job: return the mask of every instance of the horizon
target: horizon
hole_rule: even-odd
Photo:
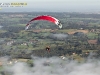
[[[9,0],[5,1],[7,0],[2,0],[4,1],[0,1],[0,3],[9,3],[7,4],[12,3],[27,3],[27,5],[22,6],[18,7],[14,6],[15,7],[5,7],[3,4],[2,8],[0,4],[0,12],[94,12],[92,13],[96,12],[100,12],[100,7],[99,9],[100,5],[100,1],[98,0],[87,0],[89,1],[85,0],[40,0],[42,1],[38,0],[16,0],[18,1]]]

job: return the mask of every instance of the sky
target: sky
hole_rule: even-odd
[[[39,11],[46,12],[100,12],[100,0],[3,0],[1,1],[0,2],[1,3],[12,3],[16,2],[14,3],[18,2],[16,3],[24,2],[22,3],[27,3],[27,6],[19,7],[0,7],[0,12],[3,11],[19,11],[17,12],[21,11],[20,12],[24,11],[25,12],[30,11],[34,11],[41,12]]]

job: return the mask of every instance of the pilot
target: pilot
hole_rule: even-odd
[[[50,46],[47,46],[46,49],[46,51],[50,52]]]

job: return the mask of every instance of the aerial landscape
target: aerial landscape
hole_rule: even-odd
[[[31,55],[30,53],[40,56],[43,56],[46,51],[45,48],[48,46],[50,46],[50,54],[51,56],[56,55],[64,55],[68,53],[71,54],[74,52],[79,54],[83,54],[83,56],[85,52],[93,52],[98,53],[98,52],[100,48],[100,29],[99,31],[100,25],[100,18],[99,14],[90,14],[72,13],[58,13],[52,12],[54,13],[38,12],[30,12],[26,13],[22,12],[20,13],[1,13],[0,17],[1,17],[0,21],[1,25],[0,32],[0,45],[1,43],[0,48],[2,51],[0,53],[1,56],[8,55],[16,57],[25,58],[32,56]],[[61,22],[63,26],[61,29],[56,25],[48,21],[44,20],[40,20],[32,21],[31,25],[28,30],[25,30],[26,25],[30,19],[34,18],[32,17],[37,17],[38,14],[41,15],[49,14],[50,15],[57,17]],[[42,51],[44,53],[42,53],[38,51]],[[24,57],[24,55],[26,55],[28,56]],[[28,55],[26,54],[30,54]],[[53,52],[54,51],[56,52]],[[40,53],[42,54],[39,54]]]
[[[87,0],[86,6],[80,6],[79,10],[76,9],[78,3],[78,5],[82,4],[81,2],[85,3],[86,1],[81,0],[81,1],[66,0],[58,1],[58,3],[56,3],[56,0],[54,2],[56,7],[52,8],[53,4],[52,4],[51,8],[48,3],[52,3],[53,1],[46,1],[44,0],[39,2],[40,1],[33,1],[33,3],[36,3],[39,5],[40,3],[45,3],[42,8],[42,4],[41,5],[34,8],[34,11],[31,11],[32,7],[29,7],[31,6],[31,0],[24,2],[25,5],[28,5],[26,6],[19,6],[13,7],[15,6],[10,6],[11,2],[11,0],[7,1],[9,2],[4,2],[6,1],[0,3],[0,74],[3,75],[99,75],[100,73],[99,71],[100,67],[100,17],[100,13],[96,7],[95,6],[96,2],[94,0],[88,1]],[[64,2],[69,2],[69,3],[68,7],[72,10],[65,11],[64,8],[67,5],[63,6]],[[97,2],[97,6],[99,6],[100,1],[96,0]],[[13,4],[17,5],[18,3],[20,4],[24,4],[19,1],[19,2]],[[61,1],[61,7],[55,4],[59,4]],[[71,8],[70,5],[74,4],[75,3]],[[37,4],[33,5],[33,6],[34,7]],[[48,6],[48,8],[44,7]],[[81,7],[83,7],[83,11]],[[85,8],[86,7],[87,7],[86,11]],[[48,5],[45,4],[46,2]],[[66,9],[68,9],[67,6]],[[87,5],[89,4],[90,6]]]
[[[100,15],[98,14],[92,14],[74,13],[58,13],[52,12],[54,13],[38,12],[30,12],[26,13],[23,12],[19,13],[0,13],[0,26],[1,24],[0,33],[0,55],[1,57],[6,56],[12,59],[10,61],[22,60],[22,61],[26,59],[25,63],[26,62],[31,61],[32,55],[35,56],[42,57],[46,57],[49,59],[48,57],[57,56],[57,57],[64,56],[72,60],[78,60],[78,62],[80,62],[85,61],[85,57],[86,58],[91,54],[93,54],[94,55],[90,57],[96,58],[94,59],[99,58],[100,42],[100,29],[99,31],[100,25]],[[48,14],[57,17],[62,23],[63,26],[60,30],[58,26],[52,23],[47,21],[43,21],[39,20],[32,22],[30,28],[27,30],[25,30],[26,25],[31,18],[32,20],[33,16],[36,17],[37,17],[38,13],[39,15],[43,15]],[[47,46],[50,46],[50,51],[49,53],[46,49]],[[31,62],[30,64],[32,64]],[[15,59],[17,60],[14,60]]]

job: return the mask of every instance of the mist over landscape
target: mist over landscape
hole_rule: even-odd
[[[67,75],[74,75],[72,74],[79,75],[99,75],[100,73],[99,68],[100,70],[100,61],[96,59],[94,59],[88,58],[87,60],[80,62],[80,63],[74,60],[70,59],[70,60],[67,58],[62,59],[62,58],[57,57],[43,58],[33,56],[35,57],[31,60],[33,60],[33,64],[35,64],[31,67],[27,64],[23,62],[16,62],[15,64],[8,66],[3,65],[3,67],[5,70],[6,72],[7,70],[7,74],[14,75],[42,75],[40,74],[44,75],[48,75],[46,74],[51,75],[62,75],[60,74]],[[2,60],[6,59],[8,58],[5,58]],[[6,60],[5,60],[6,62],[8,61]],[[92,57],[91,55],[90,57]]]

